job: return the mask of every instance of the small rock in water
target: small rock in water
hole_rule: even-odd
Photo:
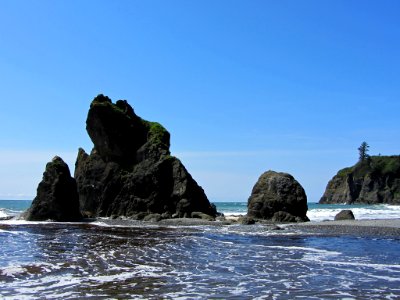
[[[143,219],[143,221],[154,222],[160,222],[158,221],[162,220],[162,216],[160,214],[154,213],[155,214],[150,214],[146,215]]]
[[[285,229],[276,225],[274,225],[271,230],[277,231],[282,230],[283,230]]]
[[[283,211],[279,211],[273,214],[272,220],[273,222],[284,223],[302,222],[303,220],[299,217],[294,216],[291,214]]]
[[[192,212],[191,215],[192,218],[197,218],[210,221],[215,221],[215,218],[211,216],[201,212]]]
[[[240,224],[245,225],[251,225],[255,224],[255,220],[253,218],[245,216],[246,217],[240,218]]]
[[[355,218],[353,212],[350,210],[342,210],[336,215],[334,219],[335,221],[342,220],[355,220]]]

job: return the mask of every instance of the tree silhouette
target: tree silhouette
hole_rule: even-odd
[[[369,156],[367,153],[369,150],[369,145],[364,140],[358,149],[359,151],[359,160],[360,162],[364,162]]]

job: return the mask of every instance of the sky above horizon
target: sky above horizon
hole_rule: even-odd
[[[358,158],[357,148],[365,140],[370,146],[370,154],[398,155],[400,147],[399,113],[400,107],[400,1],[329,0],[325,1],[246,1],[242,0],[152,1],[14,1],[0,0],[0,127],[0,199],[33,199],[47,162],[59,154],[69,165],[72,172],[79,146],[89,152],[93,146],[86,132],[85,123],[90,101],[101,92],[113,100],[126,99],[141,118],[161,123],[171,132],[171,153],[180,158],[194,178],[204,189],[210,201],[247,201],[253,186],[261,174],[270,169],[291,174],[302,184],[310,202],[319,201],[330,178],[340,169],[354,164]]]

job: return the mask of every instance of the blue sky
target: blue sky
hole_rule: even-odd
[[[32,199],[46,164],[56,154],[64,158],[73,170],[78,147],[91,151],[92,144],[85,130],[85,121],[90,101],[101,92],[114,100],[127,99],[139,116],[162,123],[171,133],[172,153],[181,159],[212,201],[246,201],[258,177],[269,169],[291,173],[303,185],[310,201],[318,201],[329,179],[341,168],[354,164],[358,157],[357,148],[365,139],[370,145],[371,154],[400,154],[399,118],[400,98],[400,1],[247,1],[231,0],[207,1],[12,1],[0,0],[0,199]]]

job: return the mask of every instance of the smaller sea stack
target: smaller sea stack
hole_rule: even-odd
[[[69,168],[65,162],[60,157],[56,156],[46,166],[42,181],[39,184],[37,190],[37,195],[33,201],[31,206],[26,213],[25,219],[31,221],[43,221],[47,220],[58,221],[78,221],[82,219],[79,207],[79,201],[75,179],[71,177]]]
[[[276,222],[299,222],[310,221],[306,215],[308,209],[307,202],[307,197],[303,188],[294,178],[292,175],[285,173],[281,173],[273,171],[268,171],[262,174],[253,188],[251,195],[248,200],[248,216],[257,219],[261,219],[270,220]]]

